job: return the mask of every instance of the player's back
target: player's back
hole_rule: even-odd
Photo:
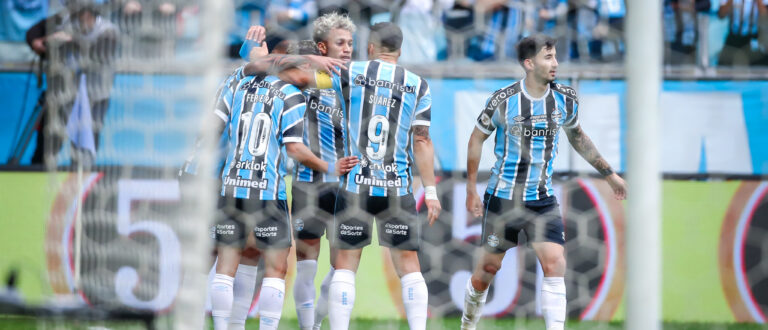
[[[237,82],[230,100],[230,112],[225,115],[229,118],[227,130],[229,139],[225,164],[222,174],[222,196],[230,196],[238,198],[270,200],[283,200],[287,198],[283,177],[286,173],[285,163],[281,157],[284,152],[284,143],[293,142],[302,143],[303,126],[302,122],[305,108],[304,97],[299,89],[273,76],[247,76]]]
[[[343,122],[343,113],[339,98],[333,89],[307,89],[303,92],[306,99],[306,110],[304,118],[304,142],[317,157],[331,163],[344,155],[345,132]],[[339,182],[339,177],[332,174],[319,172],[299,163],[294,168],[294,179],[299,182],[334,183]]]
[[[496,159],[488,185],[487,192],[501,198],[528,201],[541,199],[552,196],[551,177],[554,171],[553,165],[558,149],[560,127],[574,127],[578,122],[577,110],[578,104],[575,93],[570,87],[554,83],[549,84],[548,89],[542,97],[536,98],[530,96],[525,89],[524,81],[519,81],[496,91],[488,100],[477,122],[477,128],[487,134],[492,134],[495,129],[495,146],[494,151]]]
[[[348,191],[375,196],[386,196],[393,193],[399,196],[411,193],[411,167],[413,160],[411,145],[411,127],[419,125],[429,126],[431,115],[431,97],[427,82],[419,76],[398,65],[378,60],[351,62],[340,76],[334,76],[334,87],[344,100],[343,104],[347,134],[346,155],[357,156],[361,162],[345,177],[344,184]]]

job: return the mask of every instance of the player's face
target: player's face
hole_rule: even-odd
[[[533,59],[533,73],[536,77],[542,81],[551,82],[555,80],[557,67],[558,67],[558,62],[556,58],[556,52],[555,47],[548,48],[544,47]]]
[[[326,40],[321,41],[318,45],[320,52],[325,56],[346,61],[350,61],[353,50],[353,40],[351,32],[347,30],[338,28],[330,31]]]

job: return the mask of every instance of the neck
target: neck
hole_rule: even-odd
[[[526,90],[529,95],[534,98],[539,98],[543,96],[547,92],[548,82],[540,81],[534,77],[529,76],[531,75],[526,75],[524,82]]]
[[[395,54],[387,53],[380,53],[376,58],[376,59],[393,64],[397,64],[397,57]]]

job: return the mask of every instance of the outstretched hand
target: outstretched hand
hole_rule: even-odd
[[[442,208],[440,203],[439,200],[433,199],[425,199],[425,204],[427,208],[428,212],[427,216],[429,223],[430,226],[432,226],[434,222],[438,219],[439,215],[441,212]]]
[[[617,173],[613,173],[605,177],[606,180],[612,189],[614,193],[614,197],[618,200],[625,200],[627,196],[627,184]]]
[[[313,55],[305,55],[311,67],[316,70],[321,70],[331,74],[335,74],[340,75],[340,69],[346,69],[345,62],[344,60],[329,57]]]
[[[334,174],[337,176],[343,175],[348,173],[356,166],[358,162],[358,158],[355,156],[351,156],[347,157],[344,157],[337,160],[335,169]]]

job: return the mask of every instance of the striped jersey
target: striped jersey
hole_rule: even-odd
[[[283,158],[285,151],[284,143],[295,142],[302,143],[305,100],[300,90],[275,76],[260,76],[246,76],[241,79],[231,81],[228,88],[224,90],[225,96],[215,112],[220,119],[225,122],[228,139],[225,163],[221,173],[222,184],[221,195],[247,199],[253,198],[263,200],[287,200],[284,178],[286,167]]]
[[[335,91],[330,89],[308,89],[303,92],[306,99],[306,111],[304,117],[304,132],[303,141],[318,158],[330,163],[344,156],[344,143],[343,114],[340,101]],[[298,162],[294,168],[294,177],[296,181],[305,182],[339,182],[339,178],[332,174],[316,171]]]
[[[348,191],[369,196],[385,196],[392,195],[401,196],[412,193],[412,126],[429,126],[431,119],[431,94],[427,83],[424,79],[400,66],[378,60],[352,62],[340,74],[332,77],[332,87],[343,98],[344,124],[347,129],[345,156],[358,156],[359,162],[343,179],[343,185]]]
[[[227,93],[228,89],[233,88],[230,86],[244,77],[243,72],[243,68],[239,67],[223,80],[217,89],[214,106],[214,114],[219,117],[223,116],[229,104],[224,98],[231,97],[232,93]],[[193,152],[187,159],[182,166],[180,173],[198,175],[199,159],[199,155],[202,151],[203,147],[202,133],[196,140]],[[227,136],[223,130],[226,123],[224,123],[217,132],[219,140],[217,147],[218,160],[213,169],[215,172],[209,173],[214,177],[218,176],[224,163],[223,154],[226,148]]]
[[[551,181],[554,159],[557,155],[560,127],[569,128],[578,126],[578,101],[575,91],[570,87],[551,82],[544,96],[537,99],[533,98],[526,92],[523,80],[498,90],[491,95],[477,120],[476,127],[484,133],[489,135],[496,131],[494,152],[497,159],[493,167],[487,189],[488,193],[501,198],[520,201],[532,201],[542,199],[553,195]]]
[[[768,5],[768,1],[764,0],[733,0],[733,8],[730,17],[730,26],[729,30],[731,34],[742,36],[749,36],[753,37],[758,35],[759,11],[758,7]],[[721,6],[727,3],[727,0],[721,0],[720,3]]]

